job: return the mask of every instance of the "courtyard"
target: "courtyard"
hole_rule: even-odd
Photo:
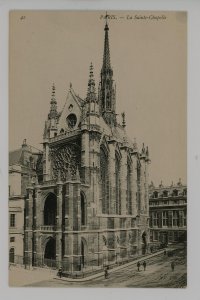
[[[137,264],[134,262],[120,269],[115,269],[108,271],[109,274],[106,280],[102,272],[98,278],[85,279],[85,281],[70,281],[64,278],[59,279],[56,275],[56,271],[48,269],[40,270],[37,269],[32,271],[14,267],[10,271],[10,286],[52,287],[110,287],[114,288],[116,287],[121,288],[125,287],[144,288],[185,288],[187,285],[187,271],[186,252],[186,248],[183,247],[176,250],[173,256],[167,255],[163,252],[151,258],[145,258],[147,264],[145,272],[142,265],[139,272],[137,269]],[[172,260],[175,264],[175,268],[173,272],[171,269],[171,264]],[[141,264],[144,260],[145,259],[141,259]]]

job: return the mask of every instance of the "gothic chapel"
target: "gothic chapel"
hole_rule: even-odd
[[[25,224],[24,257],[25,263],[30,263],[34,266],[49,265],[56,267],[62,267],[66,271],[78,273],[90,267],[98,267],[117,263],[121,260],[131,258],[148,251],[149,233],[148,176],[149,155],[148,148],[143,146],[141,152],[137,149],[137,144],[129,139],[126,133],[125,117],[122,113],[122,124],[118,123],[116,117],[116,89],[113,78],[113,71],[111,66],[109,44],[109,28],[106,21],[105,30],[103,61],[97,93],[91,63],[86,97],[82,99],[75,93],[71,84],[63,110],[58,113],[55,86],[53,85],[49,113],[45,125],[43,140],[43,151],[38,157],[35,179],[29,180],[25,208]]]

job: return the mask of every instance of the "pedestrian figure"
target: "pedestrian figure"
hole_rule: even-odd
[[[105,279],[109,278],[108,277],[108,269],[106,267],[105,271],[104,276],[105,274]]]
[[[58,273],[58,275],[61,279],[62,275],[62,268],[59,268]]]
[[[165,248],[164,253],[165,256],[167,253]]]
[[[172,272],[173,270],[174,272],[175,264],[172,260],[171,265]]]
[[[143,262],[144,272],[146,269],[146,261]]]
[[[138,260],[137,266],[139,272],[140,270],[140,262]]]

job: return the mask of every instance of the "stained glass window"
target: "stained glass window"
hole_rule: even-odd
[[[101,190],[102,208],[102,213],[109,213],[109,183],[108,166],[108,157],[104,149],[101,146],[100,153],[100,166],[101,184]]]
[[[115,157],[115,176],[116,192],[116,214],[121,214],[121,206],[120,189],[120,160],[118,155],[116,152]]]

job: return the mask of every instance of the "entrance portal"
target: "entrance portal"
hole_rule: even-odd
[[[49,266],[50,267],[54,266],[55,265],[56,255],[56,242],[54,238],[50,238],[46,244],[44,255],[44,261],[45,265]]]

